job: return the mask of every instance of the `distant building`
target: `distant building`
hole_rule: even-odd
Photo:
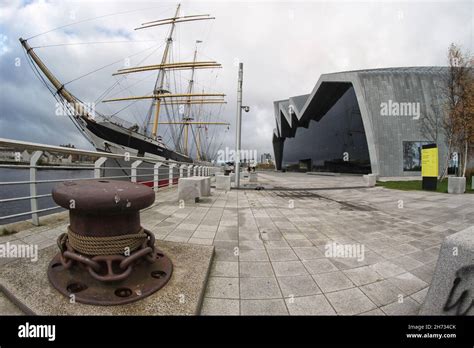
[[[56,165],[78,163],[93,163],[96,158],[87,155],[52,153],[45,150],[39,162],[39,163],[43,165],[49,165],[47,164]],[[31,158],[31,153],[26,150],[21,151],[16,149],[8,148],[0,148],[0,162],[13,163],[22,164],[29,163]],[[61,146],[70,148],[74,148],[74,146],[67,146],[59,145]]]
[[[341,72],[321,75],[316,85],[310,94],[292,97],[274,102],[276,125],[273,136],[273,143],[276,169],[307,171],[323,171],[365,173],[375,173],[381,176],[416,176],[421,174],[421,145],[437,142],[439,150],[439,160],[440,172],[447,154],[442,127],[425,127],[427,120],[432,120],[431,125],[435,124],[439,125],[443,114],[443,88],[448,72],[448,67],[407,67]]]
[[[272,161],[272,157],[270,153],[263,153],[260,157],[260,163],[265,164],[270,164]]]
[[[0,148],[0,162],[18,162],[22,163],[31,161],[30,160],[31,156],[26,150],[21,151],[17,151],[14,149]]]

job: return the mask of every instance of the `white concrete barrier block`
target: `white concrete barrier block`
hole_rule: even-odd
[[[220,175],[216,175],[216,189],[221,190],[230,191],[231,187],[231,178],[230,176]]]
[[[464,230],[446,237],[442,243],[435,271],[432,279],[431,284],[420,310],[420,315],[467,315],[474,316],[474,225]]]
[[[375,174],[366,174],[368,175],[363,175],[364,182],[367,187],[374,187],[376,185],[377,175]]]
[[[211,196],[211,178],[206,176],[202,176],[204,177],[196,177],[196,180],[199,180],[201,185],[201,196],[203,197],[207,197]]]
[[[201,183],[199,180],[195,180],[195,176],[190,178],[179,178],[178,183],[178,201],[191,201],[196,202],[202,194],[201,189]]]
[[[448,177],[448,193],[453,194],[461,194],[465,193],[466,187],[466,178],[464,177]]]
[[[258,181],[258,176],[256,172],[253,172],[249,173],[249,182],[252,183],[257,183]]]

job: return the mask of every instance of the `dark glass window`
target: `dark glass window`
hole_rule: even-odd
[[[403,141],[403,171],[421,171],[421,150],[422,146],[431,142],[425,141]]]

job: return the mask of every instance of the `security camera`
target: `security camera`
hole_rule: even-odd
[[[242,108],[243,108],[245,112],[249,112],[250,111],[250,107],[248,106],[242,106]]]

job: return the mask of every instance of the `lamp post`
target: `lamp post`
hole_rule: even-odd
[[[235,167],[234,165],[235,171],[235,187],[238,188],[240,187],[240,170],[241,136],[242,114],[242,109],[244,109],[246,113],[250,110],[249,106],[242,106],[242,96],[243,74],[243,65],[242,61],[239,65],[238,78],[237,101],[237,111],[236,134],[235,157],[234,156]]]

